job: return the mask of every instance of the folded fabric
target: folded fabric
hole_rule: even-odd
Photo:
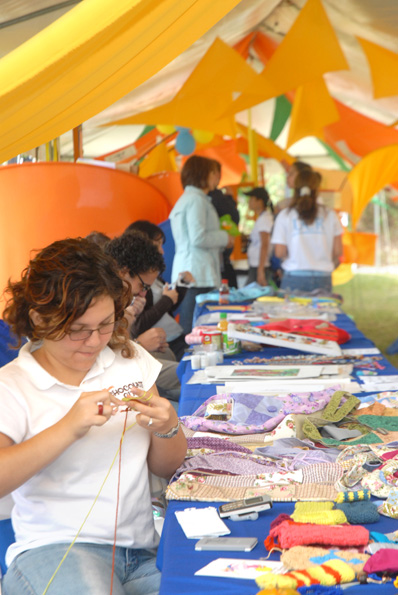
[[[321,391],[292,393],[282,398],[264,396],[247,393],[217,394],[209,398],[190,416],[181,416],[181,422],[187,427],[196,431],[214,431],[229,434],[250,434],[273,430],[291,413],[301,413],[310,414],[324,408],[331,400],[333,395],[337,392],[334,386]],[[222,400],[233,405],[230,420],[212,420],[205,417],[207,406],[216,400]],[[276,436],[272,436],[273,441]]]
[[[303,432],[306,437],[317,442],[321,442],[325,440],[318,430],[319,427],[331,426],[329,422],[339,422],[345,418],[349,413],[359,405],[360,400],[352,394],[339,390],[335,391],[326,407],[315,417],[313,416],[305,420],[302,427]]]
[[[295,522],[304,523],[312,523],[324,525],[337,525],[347,523],[346,515],[340,510],[333,510],[334,502],[299,502],[295,504],[295,509],[291,517]]]
[[[280,548],[287,549],[296,545],[316,545],[357,546],[366,545],[369,541],[369,531],[365,528],[361,526],[329,526],[326,532],[324,525],[296,523],[294,522],[284,521],[274,529],[270,531],[269,536],[271,540],[266,539],[264,543],[266,548],[273,545],[272,540],[276,538]]]
[[[396,549],[386,549],[381,549],[371,556],[364,566],[364,570],[367,574],[383,572],[391,573],[396,574],[398,571],[398,557]]]
[[[373,451],[371,446],[358,444],[360,445],[351,445],[344,448],[340,453],[336,461],[347,471],[350,471],[352,468],[360,466],[361,467],[367,463],[371,463],[380,466],[384,461]]]
[[[270,286],[262,286],[255,282],[253,282],[242,288],[237,289],[232,287],[230,288],[229,299],[229,303],[243,302],[251,299],[253,300],[261,296],[266,295],[272,296],[276,294],[275,290]],[[212,291],[207,293],[197,295],[195,299],[198,306],[208,302],[219,302],[219,291]]]
[[[342,441],[357,437],[362,436],[362,432],[358,430],[352,429],[342,428],[330,424],[324,426],[320,432],[322,437],[331,438],[336,439],[334,440]]]
[[[347,563],[356,572],[362,571],[365,563],[369,558],[369,554],[360,553],[355,549],[329,549],[321,547],[309,546],[296,546],[281,553],[281,562],[290,570],[306,569],[312,566],[322,564],[332,559],[340,559]]]
[[[246,393],[233,393],[229,395],[225,394],[214,395],[206,400],[191,416],[182,416],[180,419],[185,426],[196,431],[213,431],[225,434],[249,434],[258,433],[271,430],[275,427],[283,420],[284,416],[281,412],[282,403],[279,399],[272,397],[268,397]],[[229,420],[219,420],[209,419],[205,417],[207,406],[216,400],[218,401],[222,400],[232,404],[232,413]]]
[[[335,505],[335,509],[342,511],[346,517],[348,522],[353,525],[357,525],[370,524],[380,521],[380,516],[376,504],[370,501],[358,501],[356,502],[350,502],[338,503]]]
[[[390,492],[385,502],[379,506],[378,510],[380,514],[393,518],[398,519],[398,489],[394,488]]]
[[[329,341],[334,341],[340,344],[344,343],[351,339],[350,333],[336,326],[329,322],[317,319],[294,319],[290,318],[277,322],[272,322],[260,327],[266,330],[273,330],[322,339]]]
[[[217,457],[212,457],[218,467],[207,465],[208,473],[202,468],[196,471],[192,468],[177,479],[169,484],[166,491],[166,500],[177,500],[204,501],[210,502],[221,501],[232,501],[245,498],[249,498],[265,494],[269,495],[273,501],[287,502],[294,501],[317,501],[334,500],[337,494],[334,486],[341,476],[343,472],[340,466],[332,463],[326,464],[318,464],[307,466],[300,470],[301,477],[290,472],[283,475],[283,484],[281,483],[282,475],[279,479],[279,483],[272,482],[265,466],[259,466],[263,472],[252,475],[242,475],[232,460],[222,456],[223,461],[217,462]],[[202,465],[206,462],[202,458],[199,464]],[[224,471],[219,471],[223,462]]]
[[[376,497],[386,499],[394,488],[398,488],[398,479],[394,475],[398,468],[398,459],[391,459],[386,463],[384,464],[376,470],[365,474],[361,481],[363,487],[370,490],[371,494]]]

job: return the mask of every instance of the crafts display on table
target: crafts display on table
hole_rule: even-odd
[[[189,415],[180,416],[181,425],[188,442],[187,456],[169,483],[165,499],[182,503],[225,503],[268,496],[275,504],[262,544],[259,538],[255,552],[259,559],[220,557],[194,571],[196,576],[245,578],[253,580],[265,593],[272,589],[312,587],[336,590],[364,580],[379,582],[395,579],[398,572],[398,376],[383,372],[388,364],[376,347],[358,347],[347,332],[331,322],[329,315],[339,313],[339,300],[283,299],[279,296],[264,296],[250,306],[228,310],[228,337],[246,342],[297,350],[296,355],[264,349],[260,354],[245,353],[225,359],[227,363],[206,367],[185,380],[186,384],[216,385],[214,392]],[[391,525],[387,533],[376,530],[386,517]],[[214,309],[206,323],[217,323],[220,310]],[[286,503],[282,509],[290,512],[278,515],[277,503]],[[264,547],[264,556],[258,555],[258,547]],[[348,349],[340,348],[349,340]]]
[[[277,331],[267,331],[266,329],[250,325],[243,325],[230,323],[228,329],[228,337],[235,339],[280,347],[284,347],[306,352],[330,355],[342,355],[341,349],[337,342],[320,339]]]
[[[267,380],[279,380],[292,379],[296,380],[308,378],[316,378],[321,375],[323,368],[319,366],[269,366],[265,365],[249,366],[235,366],[221,365],[219,366],[210,366],[206,367],[205,372],[209,379],[215,382],[220,381],[231,380],[236,381],[240,380],[244,381],[256,379]]]

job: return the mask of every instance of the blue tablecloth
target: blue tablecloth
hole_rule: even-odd
[[[232,536],[249,536],[258,538],[258,544],[250,553],[238,552],[198,552],[194,550],[196,540],[187,539],[176,519],[175,512],[190,507],[198,508],[219,505],[215,503],[197,502],[169,501],[158,556],[158,566],[162,570],[161,595],[218,593],[232,595],[254,595],[260,590],[252,580],[230,579],[194,576],[195,572],[216,558],[235,558],[258,559],[268,555],[263,543],[269,532],[270,522],[281,513],[291,514],[294,508],[294,503],[274,503],[272,510],[262,512],[257,521],[226,521]],[[179,366],[178,372],[180,376],[182,387],[179,409],[179,415],[190,415],[199,407],[204,400],[216,393],[215,385],[188,385],[187,382],[192,374],[190,361],[182,361]],[[350,333],[351,339],[341,347],[346,349],[374,347],[374,344],[361,333],[350,318],[340,313],[334,323]],[[373,584],[353,586],[346,592],[353,595],[376,594],[382,589],[383,595],[389,595],[398,592],[391,582],[381,586]],[[378,523],[366,526],[369,530],[378,531],[382,533],[398,530],[398,521],[382,516]],[[295,350],[289,350],[282,348],[266,348],[261,351],[261,357],[272,357],[278,355],[294,355],[303,353]],[[384,368],[379,374],[397,374],[398,372],[384,357],[380,362]],[[259,354],[246,352],[229,359],[244,359]],[[279,559],[279,554],[272,554],[270,559]],[[360,393],[356,396],[363,396],[367,393]],[[207,310],[203,306],[201,314]],[[224,362],[228,365],[228,358]]]

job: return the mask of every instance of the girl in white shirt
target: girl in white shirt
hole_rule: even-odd
[[[332,288],[331,273],[338,266],[342,251],[342,227],[335,212],[317,203],[317,198],[321,177],[319,173],[311,171],[303,171],[298,174],[295,180],[294,196],[290,207],[282,211],[276,218],[271,241],[274,246],[276,256],[283,260],[282,267],[284,271],[281,288],[290,291],[296,290],[310,292],[316,289],[323,289],[330,292]]]
[[[173,406],[158,395],[155,382],[161,365],[144,350],[128,339],[124,310],[131,301],[131,291],[118,274],[114,260],[93,242],[78,238],[55,242],[37,254],[17,282],[8,282],[8,302],[3,317],[17,336],[29,338],[16,359],[0,369],[0,497],[12,492],[14,503],[12,519],[16,540],[8,550],[6,560],[8,568],[2,584],[4,595],[27,592],[40,595],[51,582],[51,592],[67,595],[109,593],[112,578],[115,595],[158,593],[159,573],[156,568],[154,548],[157,544],[151,505],[148,471],[169,478],[184,459],[186,442]],[[57,572],[57,568],[75,538],[76,542]],[[120,446],[122,454],[118,464],[112,466]],[[115,525],[116,508],[118,512],[116,534]]]
[[[264,286],[268,285],[271,276],[270,264],[269,260],[270,256],[270,239],[273,223],[273,207],[268,193],[266,189],[262,187],[257,187],[246,193],[249,197],[249,209],[255,213],[257,218],[249,239],[249,244],[247,252],[249,268],[246,285],[256,281],[259,285]]]

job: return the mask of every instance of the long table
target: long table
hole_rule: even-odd
[[[238,552],[195,552],[195,539],[187,539],[176,519],[175,512],[190,507],[199,508],[218,505],[218,503],[174,501],[169,500],[158,555],[158,566],[162,572],[160,595],[173,595],[180,594],[201,595],[205,593],[216,593],[222,595],[254,595],[260,590],[254,581],[241,579],[195,576],[194,573],[216,558],[232,558],[261,559],[268,555],[264,545],[264,540],[268,535],[271,521],[282,513],[292,514],[295,503],[274,503],[272,509],[261,513],[256,521],[241,521],[237,522],[226,520],[227,525],[231,531],[231,536],[258,537],[258,544],[250,553]],[[179,406],[179,415],[190,415],[208,398],[216,393],[215,385],[190,385],[186,383],[192,375],[191,361],[181,361],[179,368],[182,388]],[[359,331],[352,320],[344,314],[338,314],[334,324],[350,332],[351,340],[343,345],[343,349],[374,347],[374,344]],[[373,594],[384,595],[396,594],[397,590],[391,582],[381,586],[374,584],[361,585],[357,584],[350,587],[347,593],[355,595]],[[294,350],[266,347],[260,352],[246,352],[229,359],[240,360],[260,354],[269,358],[279,355],[295,355],[303,353]],[[370,525],[363,525],[370,530],[383,533],[398,530],[398,520],[382,516],[380,522]],[[385,368],[380,371],[381,375],[398,374],[397,370],[384,358],[380,362]],[[268,559],[277,561],[280,555],[273,553]],[[369,393],[357,393],[358,398]]]

